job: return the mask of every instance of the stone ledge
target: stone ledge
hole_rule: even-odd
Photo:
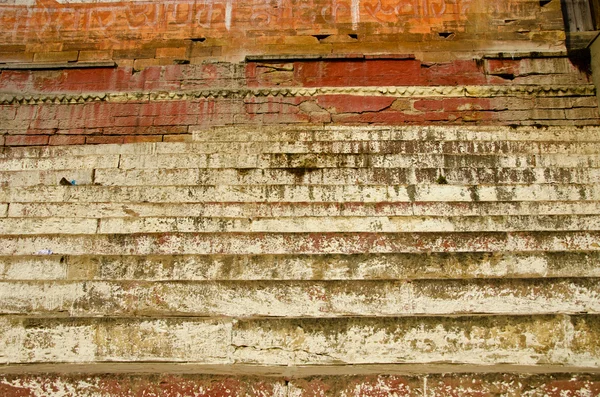
[[[522,365],[500,364],[483,366],[445,363],[423,364],[382,364],[306,365],[291,366],[283,365],[261,365],[243,364],[221,365],[207,365],[183,363],[142,362],[132,363],[119,363],[113,362],[97,363],[74,364],[66,363],[49,363],[0,365],[0,373],[7,375],[25,374],[29,375],[42,374],[144,374],[195,374],[218,375],[257,376],[302,378],[315,376],[378,375],[418,375],[454,373],[461,374],[600,374],[600,367],[583,367],[564,365]]]
[[[116,67],[116,63],[113,61],[101,61],[97,62],[46,62],[10,63],[0,64],[0,70],[47,70],[66,69],[89,68],[111,68]]]
[[[345,54],[341,53],[339,54],[308,54],[304,55],[296,54],[256,55],[247,55],[244,59],[248,62],[257,62],[298,61],[325,60],[349,60],[353,59],[355,60],[366,59],[370,60],[383,59],[387,60],[394,59],[415,59],[415,54]]]

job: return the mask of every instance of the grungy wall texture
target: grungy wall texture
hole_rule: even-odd
[[[132,396],[469,396],[587,397],[600,395],[600,117],[592,73],[567,52],[560,0],[293,0],[103,1],[0,0],[0,395],[8,397]]]
[[[4,54],[0,60],[39,61],[85,61],[103,59],[117,59],[122,66],[135,59],[146,59],[142,63],[155,65],[171,63],[175,59],[220,59],[239,62],[247,55],[269,54],[344,53],[444,53],[443,58],[462,56],[489,51],[503,52],[552,51],[561,50],[565,37],[559,0],[544,2],[529,0],[492,1],[480,0],[304,0],[255,0],[247,1],[217,0],[156,2],[150,1],[132,1],[116,2],[5,0],[0,9],[0,21],[3,27],[0,37]]]

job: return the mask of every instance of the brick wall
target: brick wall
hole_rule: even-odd
[[[4,70],[0,75],[0,143],[7,146],[30,145],[50,145],[172,141],[189,140],[191,130],[223,125],[264,124],[405,124],[554,125],[594,125],[600,121],[594,88],[590,76],[578,69],[565,56],[510,58],[490,58],[444,62],[424,62],[407,55],[359,57],[355,56],[304,59],[252,60],[242,63],[213,62],[196,65],[153,66],[137,72],[130,67],[45,70]]]

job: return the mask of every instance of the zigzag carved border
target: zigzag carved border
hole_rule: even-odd
[[[191,100],[203,98],[237,98],[260,97],[309,97],[323,95],[389,96],[394,97],[476,97],[481,98],[504,97],[554,97],[577,96],[593,96],[597,93],[594,85],[578,85],[576,86],[398,86],[376,87],[318,87],[314,88],[294,87],[281,88],[281,87],[246,89],[216,89],[202,90],[166,92],[162,91],[154,92],[94,93],[60,94],[56,93],[24,95],[8,93],[0,94],[0,104],[4,105],[27,104],[31,105],[40,104],[76,104],[92,102],[141,102],[183,100]]]

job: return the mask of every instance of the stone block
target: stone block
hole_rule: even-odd
[[[54,135],[50,137],[49,141],[49,145],[80,145],[85,143],[85,135],[72,135]]]
[[[78,60],[79,52],[77,51],[54,51],[52,52],[37,52],[34,54],[33,61],[36,62],[74,62]]]
[[[9,135],[5,137],[5,146],[22,146],[43,145],[47,145],[49,141],[49,135]]]
[[[92,319],[41,319],[3,318],[0,327],[3,332],[0,337],[6,344],[8,340],[22,341],[5,351],[1,361],[5,363],[38,362],[66,362],[77,363],[108,360],[130,362],[154,360],[196,361],[208,364],[229,363],[230,348],[231,322],[227,320],[199,320],[171,319],[161,320],[115,319],[100,321]]]
[[[0,52],[0,63],[13,63],[28,62],[32,62],[34,54],[26,52]]]
[[[113,52],[110,50],[100,50],[92,51],[88,50],[84,50],[79,52],[78,61],[83,62],[91,62],[105,60],[113,60]]]
[[[501,357],[502,362],[516,365],[553,362],[566,360],[571,364],[589,366],[597,362],[598,358],[593,352],[590,356],[577,352],[577,343],[570,343],[566,349],[571,354],[568,359],[562,354],[563,342],[567,336],[564,327],[571,325],[571,319],[557,316],[508,317],[482,318],[467,317],[447,319],[441,324],[438,319],[425,317],[421,318],[354,319],[259,320],[240,321],[234,328],[232,343],[235,347],[234,358],[239,362],[266,365],[290,363],[297,365],[380,363],[430,363],[444,361],[467,364],[482,365],[494,363]],[[592,337],[596,334],[589,328],[582,330],[582,336]],[[572,319],[577,323],[587,321],[585,317]],[[529,340],[522,337],[523,333],[530,335]],[[596,318],[590,315],[589,321]]]
[[[156,58],[166,58],[185,59],[186,57],[187,47],[165,47],[161,48],[156,48]]]

